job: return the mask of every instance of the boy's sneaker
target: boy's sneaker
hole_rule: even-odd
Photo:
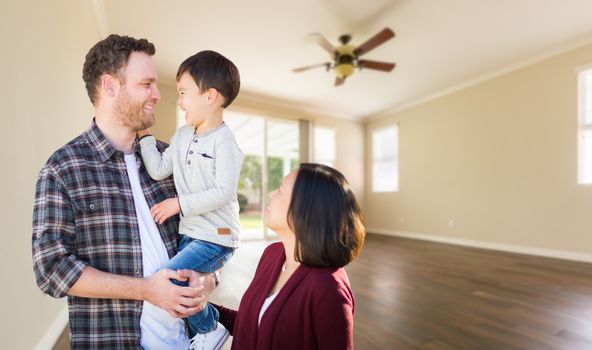
[[[229,337],[229,333],[225,327],[218,322],[216,328],[210,332],[203,334],[196,334],[190,341],[189,350],[219,350],[224,344]]]

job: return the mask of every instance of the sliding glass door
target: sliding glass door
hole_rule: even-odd
[[[286,120],[268,119],[266,122],[266,180],[265,178],[267,194],[278,188],[283,177],[299,166],[299,127],[297,121]],[[275,235],[272,230],[265,230],[264,235],[266,239],[273,239]]]
[[[299,160],[299,133],[298,122],[294,121],[266,118],[237,112],[225,111],[225,121],[235,135],[238,143],[244,154],[244,159],[238,186],[239,203],[241,208],[241,240],[266,239],[273,239],[275,235],[272,231],[267,231],[262,223],[262,213],[268,201],[269,193],[278,187],[282,177],[298,166]]]

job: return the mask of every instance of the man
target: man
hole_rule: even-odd
[[[87,130],[53,154],[41,171],[37,183],[33,219],[33,266],[38,286],[46,293],[57,298],[68,296],[68,302],[72,349],[186,349],[188,345],[185,323],[179,318],[194,314],[203,308],[204,295],[214,288],[215,280],[211,273],[203,278],[196,272],[188,271],[158,270],[160,266],[176,253],[178,240],[178,218],[174,217],[161,224],[154,223],[149,207],[175,195],[172,178],[156,182],[149,177],[139,155],[136,132],[154,124],[154,107],[160,96],[157,86],[157,69],[151,57],[155,52],[154,46],[145,39],[138,40],[127,36],[111,35],[91,48],[84,63],[83,76],[87,91],[95,110],[95,118]],[[177,286],[169,281],[189,279],[189,287]],[[165,145],[158,142],[159,149],[163,150]]]

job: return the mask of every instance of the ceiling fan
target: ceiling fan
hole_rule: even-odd
[[[364,69],[371,69],[380,71],[389,72],[395,67],[396,63],[383,62],[361,59],[359,57],[394,37],[395,33],[389,28],[384,29],[357,47],[350,45],[351,35],[346,34],[339,36],[340,45],[335,47],[319,33],[313,33],[309,35],[324,49],[330,53],[333,61],[301,67],[292,70],[296,73],[319,67],[325,67],[327,71],[334,69],[336,78],[334,86],[338,86],[343,84],[348,76],[352,75],[355,68]]]

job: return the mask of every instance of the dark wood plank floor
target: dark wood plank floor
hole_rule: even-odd
[[[592,264],[574,262],[471,248],[378,235],[369,235],[361,257],[347,268],[356,299],[355,328],[355,345],[359,349],[592,349]]]
[[[507,253],[371,234],[367,236],[366,244],[360,257],[347,268],[356,299],[354,338],[356,349],[526,349],[530,350],[561,349],[569,350],[592,349],[592,264]],[[223,271],[223,282],[211,299],[235,308],[251,278],[262,250],[267,243],[246,241]],[[61,343],[60,350],[69,349]]]

